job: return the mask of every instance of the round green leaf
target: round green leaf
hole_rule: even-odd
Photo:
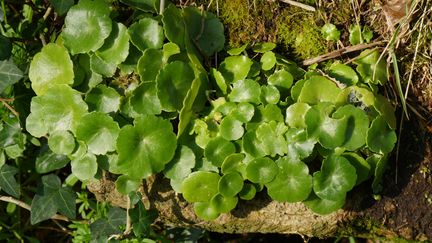
[[[276,62],[276,58],[275,54],[271,51],[268,51],[263,54],[260,60],[261,66],[262,69],[266,71],[271,69],[275,66]]]
[[[122,175],[118,177],[115,183],[117,191],[124,195],[128,195],[131,192],[138,190],[139,187],[141,183],[141,180],[133,179],[132,179],[125,175]]]
[[[356,170],[357,178],[356,185],[360,184],[369,178],[371,174],[371,167],[370,165],[363,157],[356,153],[345,153],[341,155],[348,160],[355,168]]]
[[[336,102],[337,106],[341,106],[347,104],[351,104],[361,109],[365,109],[367,107],[371,107],[374,105],[375,101],[375,94],[368,89],[363,87],[354,86],[350,86],[342,90],[343,91],[339,94]]]
[[[268,104],[264,106],[259,106],[258,109],[259,113],[257,114],[256,119],[262,122],[269,122],[273,121],[282,122],[284,121],[284,118],[282,114],[282,110],[275,104]]]
[[[264,53],[268,52],[272,50],[276,47],[276,44],[271,42],[261,42],[256,44],[252,47],[253,51],[259,53]]]
[[[348,105],[341,107],[333,113],[332,117],[338,119],[344,118],[344,117],[348,119],[347,124],[344,144],[343,142],[342,147],[346,148],[347,150],[354,151],[358,149],[363,146],[366,142],[366,136],[369,126],[369,119],[366,113],[362,110],[351,105]]]
[[[208,57],[213,55],[217,52],[221,51],[223,49],[225,42],[225,38],[224,29],[223,25],[217,16],[209,12],[205,12],[205,19],[203,24],[202,31],[199,35],[197,42],[198,45],[203,54]]]
[[[219,213],[228,213],[233,209],[235,208],[238,202],[238,197],[227,197],[220,194],[216,194],[211,200],[210,203],[214,209],[215,208]]]
[[[306,128],[305,117],[307,113],[307,112],[311,107],[306,103],[295,103],[293,104],[287,108],[286,112],[285,121],[290,127],[297,128]]]
[[[209,202],[213,196],[218,193],[218,185],[220,177],[217,173],[204,171],[199,171],[191,173],[183,182],[182,187],[183,197],[189,202]]]
[[[234,83],[231,92],[228,96],[229,100],[232,102],[248,102],[258,104],[260,103],[260,96],[261,90],[260,86],[256,81],[248,79],[244,79],[246,80],[240,80]]]
[[[345,202],[345,197],[339,200],[333,200],[323,199],[318,197],[314,194],[312,193],[308,199],[304,201],[304,204],[309,208],[315,213],[322,215],[325,215],[333,212],[343,207],[343,206]]]
[[[262,100],[264,101],[263,103],[273,104],[277,104],[280,100],[280,95],[279,91],[275,86],[269,85],[263,85],[265,86],[261,86],[261,92]]]
[[[74,174],[78,179],[82,181],[86,181],[93,178],[96,175],[98,166],[96,156],[90,153],[88,153],[83,156],[79,158],[75,159],[71,161],[72,174]]]
[[[62,37],[65,45],[73,55],[80,53],[87,53],[91,51],[95,51],[101,47],[104,43],[104,41],[110,34],[112,27],[112,22],[109,16],[110,12],[109,6],[105,0],[80,0],[78,4],[70,8],[65,19],[65,27],[62,32]]]
[[[243,102],[242,103],[238,103],[236,108],[235,109],[231,111],[231,116],[240,121],[244,123],[246,123],[250,121],[254,115],[255,109],[253,105],[249,103]]]
[[[162,20],[165,32],[165,34],[168,40],[172,42],[177,44],[179,47],[184,48],[185,30],[185,24],[182,15],[182,11],[174,5],[171,5],[166,8],[163,12],[162,17],[163,15]]]
[[[95,54],[91,54],[90,57],[90,68],[93,73],[96,73],[101,75],[105,77],[112,77],[115,73],[117,66],[117,65],[113,63],[109,63],[102,59],[98,56]],[[92,86],[90,83],[89,86]],[[99,82],[96,84],[97,85]]]
[[[388,81],[387,67],[387,63],[385,58],[380,58],[380,54],[378,50],[366,50],[361,53],[359,58],[358,58],[353,62],[358,65],[356,69],[365,83],[368,83],[384,85]]]
[[[104,113],[100,112],[93,112],[84,116],[80,121],[77,128],[76,135],[76,139],[83,141],[87,144],[88,150],[92,153],[98,155],[105,154],[115,150],[115,142],[118,136],[120,129],[117,123],[108,115]]]
[[[179,61],[175,61],[165,66],[163,69],[162,69],[157,77],[156,81],[157,93],[161,103],[162,109],[169,112],[180,111],[183,105],[183,101],[185,98],[190,88],[195,77],[194,73],[191,67],[187,64],[183,62]]]
[[[246,200],[250,200],[254,198],[256,194],[257,191],[255,186],[251,184],[247,183],[245,183],[242,189],[238,194],[241,199]]]
[[[328,75],[343,83],[349,86],[355,85],[359,80],[357,74],[352,68],[347,65],[339,63],[334,63],[330,66]]]
[[[66,49],[63,47],[53,43],[49,43],[49,44],[43,47],[41,51],[35,55],[30,65],[29,73],[29,77],[31,81],[32,90],[33,89],[37,95],[42,95],[55,84],[72,84],[74,79],[73,64]]]
[[[397,128],[397,124],[395,114],[395,109],[391,104],[387,98],[379,94],[378,93],[375,97],[374,107],[378,112],[386,121],[390,128],[394,130]]]
[[[221,64],[219,70],[222,74],[225,79],[228,83],[233,83],[239,80],[242,80],[246,78],[253,63],[248,57],[244,56],[232,56],[225,58],[225,59]]]
[[[161,50],[157,49],[146,49],[143,54],[143,56],[139,59],[137,68],[142,82],[146,82],[149,81],[154,82],[156,79],[157,75],[162,68],[163,66],[163,53]]]
[[[314,173],[313,178],[313,188],[315,193],[319,198],[336,201],[339,201],[344,199],[347,192],[351,190],[354,186],[356,184],[357,178],[356,170],[345,157],[337,156],[333,155],[328,157],[324,160],[320,171]]]
[[[313,152],[316,143],[316,139],[310,138],[307,137],[307,133],[306,130],[300,129],[290,128],[285,135],[288,145],[287,156],[291,159],[304,159],[310,156]]]
[[[266,153],[263,148],[262,143],[257,137],[255,131],[248,131],[242,138],[242,148],[244,152],[256,158],[262,157],[266,155]]]
[[[97,111],[105,113],[111,113],[117,112],[120,106],[121,98],[120,94],[114,89],[110,87],[103,85],[99,85],[94,88],[86,95],[85,100],[89,107],[89,111]]]
[[[304,85],[306,81],[306,79],[301,79],[303,80],[298,80],[291,89],[291,97],[293,100],[293,101],[297,102]]]
[[[338,41],[340,38],[340,32],[335,25],[330,23],[327,23],[321,28],[321,32],[325,40],[326,39],[328,41],[332,40],[333,41]]]
[[[195,155],[191,149],[186,146],[183,145],[178,147],[175,154],[173,159],[167,164],[164,170],[164,173],[167,178],[172,179],[182,179],[188,176],[191,172],[195,165]]]
[[[222,75],[217,69],[213,68],[211,68],[209,74],[210,72],[210,77],[214,80],[218,87],[222,92],[225,96],[227,93],[227,91],[228,87],[226,83],[225,79]]]
[[[245,154],[239,153],[235,153],[226,157],[222,164],[221,169],[222,173],[227,174],[233,172],[239,171],[242,164],[243,159],[245,158]]]
[[[218,190],[221,195],[228,198],[233,197],[241,191],[243,186],[243,179],[241,175],[237,172],[234,172],[223,175],[220,179],[218,185]]]
[[[51,133],[48,139],[48,143],[49,147],[54,153],[58,154],[67,155],[72,153],[75,147],[75,139],[73,135],[68,131],[62,130],[58,130],[60,131],[55,131]]]
[[[298,98],[299,102],[307,103],[311,105],[317,104],[323,102],[330,102],[334,103],[338,96],[341,91],[333,82],[326,78],[322,76],[313,76],[306,80]]]
[[[142,82],[132,93],[132,95],[129,100],[129,103],[133,111],[137,113],[136,117],[137,116],[144,115],[161,114],[161,106],[160,101],[157,95],[156,84],[155,82]]]
[[[47,91],[44,95],[33,97],[31,103],[31,114],[27,117],[26,124],[26,130],[35,137],[40,137],[48,133],[51,133],[56,130],[70,130],[74,132],[80,120],[87,112],[87,104],[82,99],[80,94],[69,86],[65,85],[55,85]]]
[[[278,88],[280,92],[286,96],[293,83],[293,76],[287,71],[282,69],[273,73],[273,74],[269,76],[267,80],[268,84],[272,85]]]
[[[159,49],[163,46],[164,37],[163,28],[159,25],[157,21],[150,18],[143,18],[136,22],[129,27],[129,33],[131,41],[139,50],[144,51],[148,48]]]
[[[227,140],[236,140],[240,139],[243,135],[244,133],[244,129],[242,125],[242,122],[238,120],[231,116],[225,116],[227,117],[223,118],[220,124],[219,130],[222,137]]]
[[[234,48],[227,50],[227,53],[232,56],[234,56],[239,55],[245,51],[249,44],[247,43],[239,47],[235,48]]]
[[[308,110],[305,117],[307,128],[308,138],[317,138],[320,144],[325,148],[329,149],[333,149],[342,145],[346,140],[348,117],[344,117],[340,119],[330,118],[329,115],[334,109],[334,106],[329,103],[321,103]]]
[[[105,41],[102,47],[96,51],[96,55],[108,63],[112,63],[117,65],[125,61],[128,55],[129,51],[129,35],[126,26],[120,23],[115,23],[113,22],[112,26],[112,30],[109,36]]]
[[[220,167],[227,156],[231,155],[231,154],[235,153],[236,149],[234,144],[228,141],[221,137],[217,137],[210,140],[205,148],[204,153],[205,157],[214,165]]]
[[[257,139],[261,141],[261,146],[266,155],[269,155],[273,157],[277,154],[281,156],[287,153],[287,149],[288,145],[284,137],[285,132],[287,131],[287,127],[283,123],[274,121],[270,121],[269,123],[261,123],[256,131],[256,135]]]
[[[251,182],[265,184],[270,182],[275,178],[279,171],[278,167],[274,161],[266,157],[262,158],[258,158],[248,162],[246,169],[246,175],[247,179],[251,181]]]
[[[121,173],[137,179],[145,178],[155,173],[162,171],[167,163],[173,158],[176,148],[176,136],[173,132],[172,126],[170,122],[161,118],[150,115],[146,115],[135,119],[134,126],[128,125],[124,126],[121,130],[118,137],[116,146],[119,157],[116,166],[117,170]]]
[[[214,220],[219,217],[220,213],[210,202],[198,202],[194,203],[194,211],[199,218],[209,221],[212,220]]]
[[[369,129],[367,133],[367,145],[371,151],[382,154],[387,154],[392,151],[397,140],[396,132],[390,128],[385,120],[383,116],[379,116],[373,120]]]
[[[309,173],[309,170],[306,164],[298,160],[291,160],[285,157],[279,159],[276,163],[279,165],[280,171],[277,175],[274,180],[266,184],[268,194],[269,194],[272,199],[283,202],[299,202],[305,200],[309,195],[312,190],[312,177]]]

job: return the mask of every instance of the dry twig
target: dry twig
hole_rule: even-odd
[[[279,0],[285,3],[289,4],[293,6],[299,7],[309,11],[313,11],[313,12],[317,10],[314,7],[301,3],[291,0]]]

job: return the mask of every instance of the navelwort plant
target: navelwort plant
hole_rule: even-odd
[[[327,214],[344,206],[347,191],[372,177],[373,191],[378,192],[388,156],[396,141],[395,129],[396,125],[393,108],[386,98],[377,93],[377,87],[387,81],[386,67],[376,50],[365,50],[355,62],[355,69],[335,61],[325,73],[318,70],[306,71],[272,51],[276,46],[271,43],[256,44],[249,50],[247,45],[228,51],[229,55],[217,68],[206,69],[209,57],[223,49],[225,39],[222,25],[215,15],[193,7],[181,9],[167,3],[166,9],[158,9],[159,1],[138,2],[126,0],[122,1],[138,11],[126,24],[118,20],[110,5],[103,0],[81,0],[67,12],[63,31],[55,43],[49,43],[32,59],[29,72],[32,88],[36,94],[31,103],[31,112],[26,121],[26,130],[36,138],[47,137],[41,157],[55,158],[35,165],[45,173],[61,168],[70,163],[73,175],[83,182],[101,177],[103,170],[119,175],[116,184],[117,190],[125,195],[137,190],[142,180],[157,173],[163,173],[170,181],[173,189],[194,205],[196,215],[209,221],[235,208],[240,199],[249,201],[264,188],[272,199],[284,202],[303,202],[317,214]],[[53,215],[32,215],[32,223],[36,223]],[[58,185],[57,179],[46,177],[44,183]],[[69,215],[73,214],[59,205],[58,210]],[[53,193],[61,194],[63,189],[57,189]]]

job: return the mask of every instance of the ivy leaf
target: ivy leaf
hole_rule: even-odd
[[[204,153],[205,157],[214,165],[220,167],[226,157],[234,153],[235,153],[235,145],[232,143],[226,140],[222,137],[217,137],[210,140],[205,148]]]
[[[128,125],[124,126],[121,130],[118,137],[116,146],[119,157],[116,163],[116,167],[119,173],[124,174],[137,179],[145,178],[155,173],[161,172],[165,166],[174,156],[176,148],[176,137],[170,122],[161,118],[150,115],[146,115],[135,119],[134,126]]]
[[[347,150],[354,151],[358,149],[363,146],[366,142],[366,136],[369,126],[369,119],[366,113],[362,110],[351,105],[347,105],[342,107],[341,107],[334,112],[332,116],[333,118],[340,119],[344,118],[347,119],[347,123],[345,139],[344,144],[343,142],[342,147],[346,148]]]
[[[70,161],[68,157],[64,155],[54,153],[49,149],[48,145],[43,145],[36,159],[35,166],[36,172],[40,174],[44,174],[52,171],[60,169],[66,166]]]
[[[120,94],[114,89],[105,85],[99,85],[94,88],[88,93],[86,95],[85,100],[88,105],[90,111],[97,111],[107,113],[112,113],[117,112],[120,106],[121,98]]]
[[[87,181],[91,179],[96,175],[98,167],[96,155],[89,153],[87,153],[82,156],[72,159],[71,164],[72,174],[74,174],[79,180],[83,181]]]
[[[120,23],[113,23],[111,33],[105,41],[102,47],[96,51],[96,55],[106,62],[111,63],[117,65],[125,61],[128,55],[129,49],[129,35],[126,26]]]
[[[142,82],[132,93],[132,95],[129,100],[130,105],[133,111],[137,113],[136,117],[137,116],[144,115],[153,115],[160,114],[162,110],[161,106],[160,101],[157,95],[156,82]],[[153,49],[148,49],[151,50]]]
[[[339,201],[345,198],[346,193],[351,190],[356,183],[357,177],[356,171],[355,169],[346,158],[340,156],[332,155],[324,160],[320,171],[313,173],[313,188],[315,193],[319,198],[336,201]]]
[[[0,61],[6,61],[11,56],[12,48],[12,44],[10,40],[6,37],[4,35],[0,34]],[[0,10],[0,22],[2,22],[1,19],[2,14],[2,10]]]
[[[314,212],[321,215],[325,215],[333,212],[343,207],[343,206],[345,202],[345,197],[341,199],[337,200],[335,200],[323,199],[318,197],[313,193],[312,192],[308,199],[304,200],[304,204]]]
[[[335,25],[330,23],[326,23],[321,29],[321,32],[325,40],[326,39],[328,41],[338,41],[340,38],[340,32]]]
[[[162,109],[169,112],[180,111],[184,100],[190,88],[195,77],[193,69],[186,63],[179,61],[174,61],[163,68],[158,75],[156,81],[157,93],[161,103]]]
[[[112,29],[112,22],[109,16],[110,12],[110,8],[105,0],[80,0],[78,4],[70,8],[65,19],[65,27],[62,32],[62,37],[65,45],[73,55],[80,53],[86,53],[97,50],[104,44],[104,40],[109,36]]]
[[[263,123],[259,125],[256,131],[256,136],[261,142],[262,149],[264,150],[265,154],[273,157],[277,155],[276,154],[281,156],[287,153],[287,149],[288,145],[283,135],[284,135],[288,128],[282,123],[274,121],[271,121],[267,123]]]
[[[23,132],[18,117],[12,117],[3,117],[3,126],[0,125],[0,148],[4,149],[9,158],[14,159],[20,157],[25,149],[26,137]]]
[[[212,197],[218,193],[218,185],[220,178],[218,174],[214,172],[201,171],[197,171],[192,173],[183,181],[181,189],[183,193],[183,197],[189,202],[209,202]]]
[[[372,121],[371,126],[367,132],[367,145],[371,151],[382,154],[387,154],[392,151],[397,140],[396,132],[390,128],[385,120],[382,116],[379,116]]]
[[[55,85],[47,91],[44,95],[33,97],[31,103],[31,114],[27,117],[26,124],[26,130],[35,137],[40,137],[48,133],[50,133],[56,130],[71,130],[72,132],[76,131],[76,127],[80,120],[87,112],[87,104],[82,99],[80,93],[66,85]]]
[[[349,86],[355,85],[359,80],[357,73],[350,67],[347,65],[335,62],[330,67],[328,72],[329,76],[334,78],[339,81]]]
[[[276,161],[280,169],[279,173],[277,175],[274,180],[266,184],[267,189],[268,193],[272,199],[283,202],[299,202],[305,200],[309,195],[312,190],[312,177],[309,173],[308,166],[304,163],[298,160],[294,160],[283,157]]]
[[[126,224],[126,211],[122,209],[117,207],[112,207],[114,208],[110,208],[108,213],[107,218],[101,218],[90,224],[90,230],[92,239],[97,239],[110,236],[111,235],[118,234],[122,233],[119,227]]]
[[[16,198],[19,198],[21,194],[20,191],[20,185],[13,176],[18,173],[18,169],[12,166],[10,166],[6,164],[4,164],[0,169],[0,188],[8,194],[11,195]]]
[[[115,150],[115,142],[118,136],[120,129],[118,125],[110,116],[105,113],[97,112],[92,112],[82,117],[77,127],[76,134],[77,139],[85,142],[88,148],[88,151],[94,154],[99,155],[106,154],[107,152],[111,152]]]
[[[129,211],[129,215],[131,219],[133,228],[134,235],[137,237],[148,237],[152,231],[152,227],[151,227],[153,223],[157,217],[157,211],[155,210],[147,210],[144,205],[142,201],[140,200],[134,208]]]
[[[65,48],[54,43],[50,43],[42,48],[41,52],[35,55],[30,65],[29,73],[29,77],[31,81],[32,88],[37,95],[42,95],[55,84],[72,84],[74,78],[73,65],[66,48]]]
[[[7,88],[18,82],[23,76],[23,72],[10,60],[0,60],[0,81],[1,79],[0,86],[0,94],[4,92]]]
[[[306,80],[298,98],[298,102],[307,103],[311,105],[317,104],[323,102],[330,102],[334,103],[338,96],[341,91],[333,82],[326,78],[322,76],[313,76]]]
[[[139,50],[144,51],[148,48],[160,49],[163,45],[164,37],[163,28],[159,25],[157,21],[150,18],[143,18],[136,22],[129,27],[129,33],[131,41]]]
[[[260,86],[256,81],[249,79],[244,79],[240,80],[239,80],[233,84],[233,87],[231,92],[228,96],[229,100],[232,102],[248,102],[258,104],[260,103],[260,98],[261,90]]]
[[[245,79],[247,76],[253,63],[248,57],[241,55],[243,56],[232,56],[225,58],[225,59],[221,64],[219,70],[227,82],[228,84],[233,83],[237,81]]]
[[[31,208],[31,224],[33,225],[44,220],[51,218],[57,211],[66,216],[72,219],[75,218],[76,212],[76,206],[75,202],[76,196],[74,192],[70,188],[61,186],[61,182],[59,178],[54,174],[50,174],[42,177],[42,182],[43,183],[39,184],[38,190],[32,201]]]
[[[63,15],[68,12],[69,9],[74,5],[74,1],[72,0],[49,0],[49,1],[53,6],[58,15],[62,16]]]

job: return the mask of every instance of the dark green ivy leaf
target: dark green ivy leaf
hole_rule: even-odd
[[[151,226],[154,221],[157,217],[157,211],[153,210],[147,210],[141,200],[140,200],[133,210],[132,208],[129,212],[129,216],[130,216],[132,221],[133,231],[136,237],[145,237],[149,235],[152,229]]]
[[[76,207],[75,202],[76,196],[74,192],[69,188],[61,186],[61,182],[59,177],[53,174],[42,176],[42,182],[39,186],[38,190],[32,201],[31,208],[31,224],[35,224],[44,220],[51,218],[57,211],[66,216],[70,218],[75,218],[76,212]]]
[[[125,210],[118,208],[111,208],[108,213],[108,214],[107,218],[102,218],[97,220],[93,223],[90,226],[90,228],[92,239],[96,240],[100,238],[109,236],[114,234],[118,234],[121,233],[119,226],[124,225],[126,222],[126,214]]]
[[[0,86],[0,94],[3,92],[9,87],[19,81],[23,76],[23,72],[10,60],[2,60],[4,61],[0,61],[0,81],[1,79]]]
[[[5,164],[1,167],[0,172],[0,185],[1,189],[10,195],[15,196],[13,197],[19,198],[20,196],[20,186],[19,184],[14,177],[14,176],[18,171],[18,169],[12,166],[10,166],[6,164]]]

